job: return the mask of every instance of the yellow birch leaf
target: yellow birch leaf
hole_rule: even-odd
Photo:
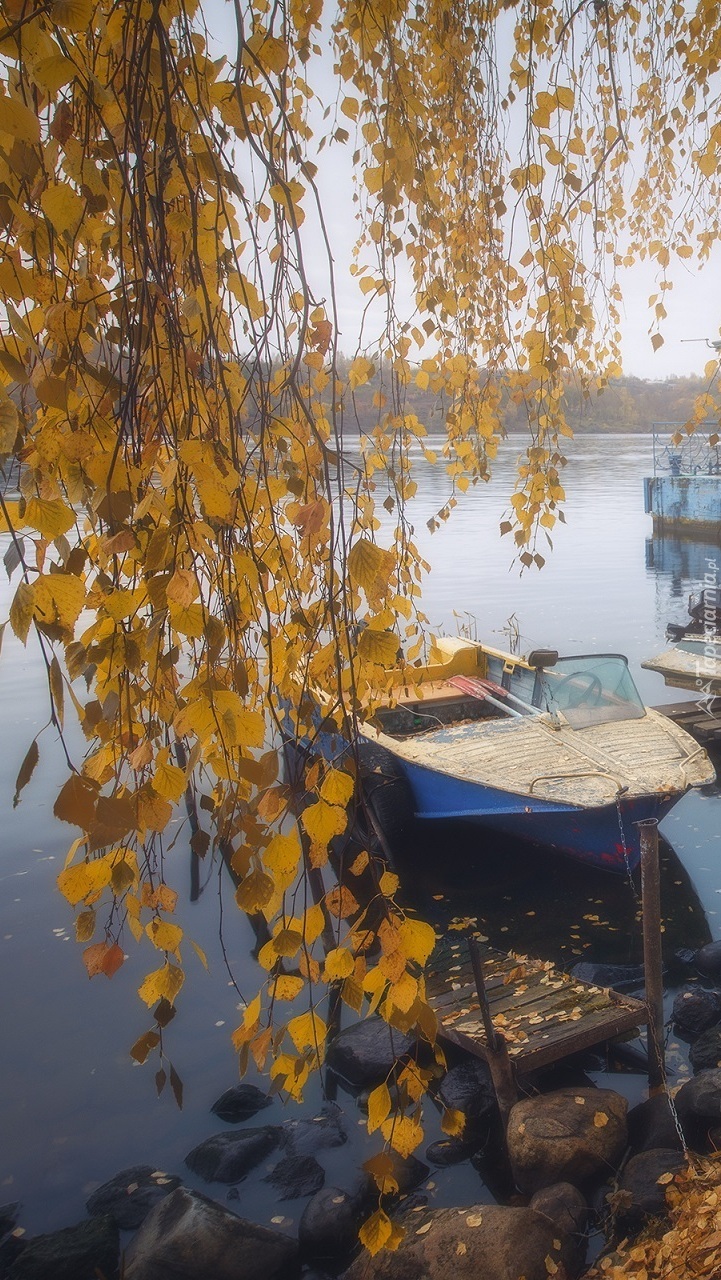
[[[287,1031],[296,1048],[301,1053],[306,1047],[317,1051],[321,1059],[324,1053],[325,1041],[327,1034],[327,1027],[323,1019],[313,1011],[309,1011],[292,1019],[288,1024]]]
[[[198,944],[191,940],[190,939],[190,944],[200,960],[205,970],[209,972],[209,965],[206,953]]]
[[[148,1007],[162,999],[166,999],[172,1006],[184,983],[183,970],[167,961],[162,967],[148,974],[138,990],[139,996]]]
[[[14,446],[19,427],[19,419],[17,409],[9,395],[1,390],[0,395],[0,455],[5,455],[11,452]],[[0,111],[2,108],[2,100],[0,100]]]
[[[168,762],[167,758],[156,762],[156,766],[152,781],[153,790],[171,803],[177,803],[185,792],[187,784],[185,773],[181,768]]]
[[[325,980],[332,981],[343,979],[352,975],[355,968],[355,962],[352,954],[347,948],[339,947],[329,951],[325,957],[324,976]]]
[[[359,1240],[372,1256],[378,1253],[387,1243],[392,1233],[392,1224],[386,1213],[380,1208],[362,1225],[359,1231]]]
[[[74,512],[61,499],[47,500],[32,498],[27,501],[25,513],[25,521],[28,526],[36,530],[49,540],[54,540],[67,532],[75,522]]]
[[[355,789],[354,779],[346,772],[335,769],[330,769],[323,780],[320,790],[320,796],[330,804],[346,805],[350,801]]]
[[[183,936],[183,930],[178,925],[157,919],[153,919],[146,926],[146,933],[155,947],[161,950],[177,953],[180,942]]]
[[[95,5],[93,0],[51,0],[50,9],[51,20],[58,25],[78,34],[85,33],[91,25]]]
[[[18,99],[2,96],[0,100],[0,132],[10,135],[13,139],[17,139],[30,145],[37,145],[40,140],[40,122],[35,112]]]
[[[73,574],[55,573],[38,577],[33,585],[34,599],[34,615],[38,622],[49,624],[55,623],[64,629],[71,631],[81,612],[85,599],[85,586],[82,580]]]
[[[352,547],[348,557],[348,571],[351,579],[368,593],[372,591],[379,573],[386,563],[386,553],[369,539],[362,537]]]
[[[396,1116],[386,1119],[381,1126],[381,1131],[386,1141],[404,1158],[410,1156],[423,1140],[424,1135],[422,1127],[414,1117],[404,1116]]]
[[[277,956],[287,958],[294,956],[300,948],[303,942],[303,935],[297,930],[282,926],[272,938],[271,942]]]
[[[325,926],[325,917],[322,908],[319,904],[315,904],[306,911],[303,921],[303,933],[304,939],[307,945],[311,945],[322,933]]]
[[[407,958],[415,961],[421,965],[425,965],[436,944],[436,936],[432,927],[422,921],[409,918],[405,918],[398,927],[401,948]]]
[[[96,898],[111,881],[111,867],[107,859],[97,859],[92,861],[80,863],[72,866],[60,873],[57,879],[58,888],[70,904],[74,906],[90,898]]]
[[[34,590],[32,586],[24,582],[20,582],[11,603],[9,614],[9,620],[14,634],[25,644],[34,612]]]
[[[280,887],[286,888],[296,877],[302,852],[298,838],[295,832],[290,835],[278,834],[273,837],[263,855],[264,868],[275,878]]]
[[[40,200],[41,207],[58,235],[69,234],[74,235],[82,219],[85,207],[85,201],[69,184],[61,183],[48,186],[42,194]]]
[[[459,1110],[451,1108],[446,1108],[441,1119],[441,1127],[443,1132],[450,1136],[460,1136],[464,1131],[466,1120],[464,1113]]]
[[[372,362],[365,357],[358,357],[353,362],[349,369],[348,376],[349,383],[352,389],[356,389],[365,384],[375,375],[375,368]]]
[[[400,882],[399,878],[396,874],[386,870],[381,876],[379,882],[379,886],[381,893],[388,897],[392,897],[396,892],[399,886]]]
[[[335,836],[342,834],[346,828],[348,819],[345,809],[335,805],[329,804],[324,800],[319,800],[303,811],[301,819],[304,828],[312,840],[322,845],[326,845]]]
[[[292,975],[279,975],[275,980],[270,993],[273,998],[284,1001],[293,1001],[301,992],[305,986],[303,978]]]
[[[368,1100],[368,1113],[367,1126],[369,1135],[380,1128],[390,1115],[392,1103],[390,1093],[384,1081],[370,1092]]]
[[[556,101],[561,108],[565,110],[572,110],[574,105],[575,97],[573,89],[568,86],[557,86],[554,95]]]
[[[594,1114],[593,1122],[595,1127],[599,1128],[604,1127],[608,1124],[608,1115],[601,1111],[599,1111]]]
[[[399,644],[398,636],[393,632],[385,630],[376,630],[369,627],[361,632],[358,642],[358,653],[363,660],[389,668],[395,665]]]

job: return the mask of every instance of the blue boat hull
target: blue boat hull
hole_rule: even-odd
[[[635,869],[640,859],[640,838],[637,823],[651,818],[660,820],[680,798],[681,794],[621,797],[620,801],[589,809],[515,794],[455,778],[395,757],[402,769],[412,791],[417,818],[422,821],[466,820],[524,841],[542,844],[588,865],[619,873]]]

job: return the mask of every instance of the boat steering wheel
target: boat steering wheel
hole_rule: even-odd
[[[598,706],[601,700],[603,689],[602,683],[597,676],[589,672],[578,671],[570,673],[561,680],[555,691],[556,698],[560,695],[564,688],[574,682],[582,680],[587,682],[587,687],[575,691],[575,698],[573,693],[569,694],[568,707],[577,707],[583,705]]]

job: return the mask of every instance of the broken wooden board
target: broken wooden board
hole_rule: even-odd
[[[578,981],[548,962],[480,946],[484,982],[494,1026],[505,1039],[508,1055],[517,1072],[535,1069],[612,1038],[648,1022],[646,1003],[608,989]],[[455,1043],[479,1057],[490,1058],[467,943],[461,939],[456,943],[444,942],[432,956],[426,974],[426,996],[437,1017],[439,1036]]]

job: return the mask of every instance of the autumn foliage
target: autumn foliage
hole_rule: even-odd
[[[316,989],[332,983],[355,1013],[376,1010],[395,1025],[436,1037],[422,979],[434,932],[394,904],[395,876],[381,875],[373,920],[348,888],[309,893],[307,872],[323,872],[330,841],[344,833],[354,790],[353,762],[313,763],[304,779],[306,804],[299,818],[281,771],[280,738],[315,734],[321,696],[325,716],[346,736],[379,692],[401,643],[410,664],[423,654],[422,563],[411,534],[412,448],[428,449],[425,424],[405,404],[410,386],[433,392],[445,433],[439,457],[457,494],[487,475],[503,430],[498,411],[503,394],[524,407],[530,433],[507,523],[523,564],[543,563],[539,547],[560,516],[564,389],[572,376],[589,392],[619,371],[617,267],[640,254],[659,266],[652,327],[662,320],[673,261],[707,255],[718,234],[718,87],[716,5],[508,4],[344,0],[337,6],[245,0],[212,8],[223,38],[197,0],[3,0],[0,4],[0,462],[20,468],[20,499],[0,499],[14,589],[8,624],[19,639],[41,646],[54,726],[76,715],[87,742],[82,759],[68,753],[68,776],[54,808],[76,835],[58,886],[73,908],[89,974],[114,974],[130,937],[148,953],[149,972],[138,992],[156,1020],[134,1050],[140,1060],[162,1045],[162,1030],[183,986],[186,941],[175,922],[168,821],[185,796],[204,816],[190,843],[199,858],[223,854],[238,880],[238,906],[267,925],[260,961],[268,977],[234,1034],[235,1046],[296,1098],[322,1057],[326,1027]],[[368,308],[363,344],[340,377],[334,260],[315,180],[324,150],[352,147],[357,167],[358,246],[351,270]],[[420,1102],[428,1077],[409,1067],[403,1114],[392,1114],[385,1092],[374,1094],[368,1123],[403,1154],[421,1142]],[[377,376],[375,425],[343,444],[356,391]],[[337,94],[323,116],[314,86],[322,64],[336,63]],[[40,756],[33,742],[18,777],[16,803]],[[408,281],[413,315],[398,313],[396,279]],[[381,1216],[368,1243],[392,1243],[393,1227]]]

